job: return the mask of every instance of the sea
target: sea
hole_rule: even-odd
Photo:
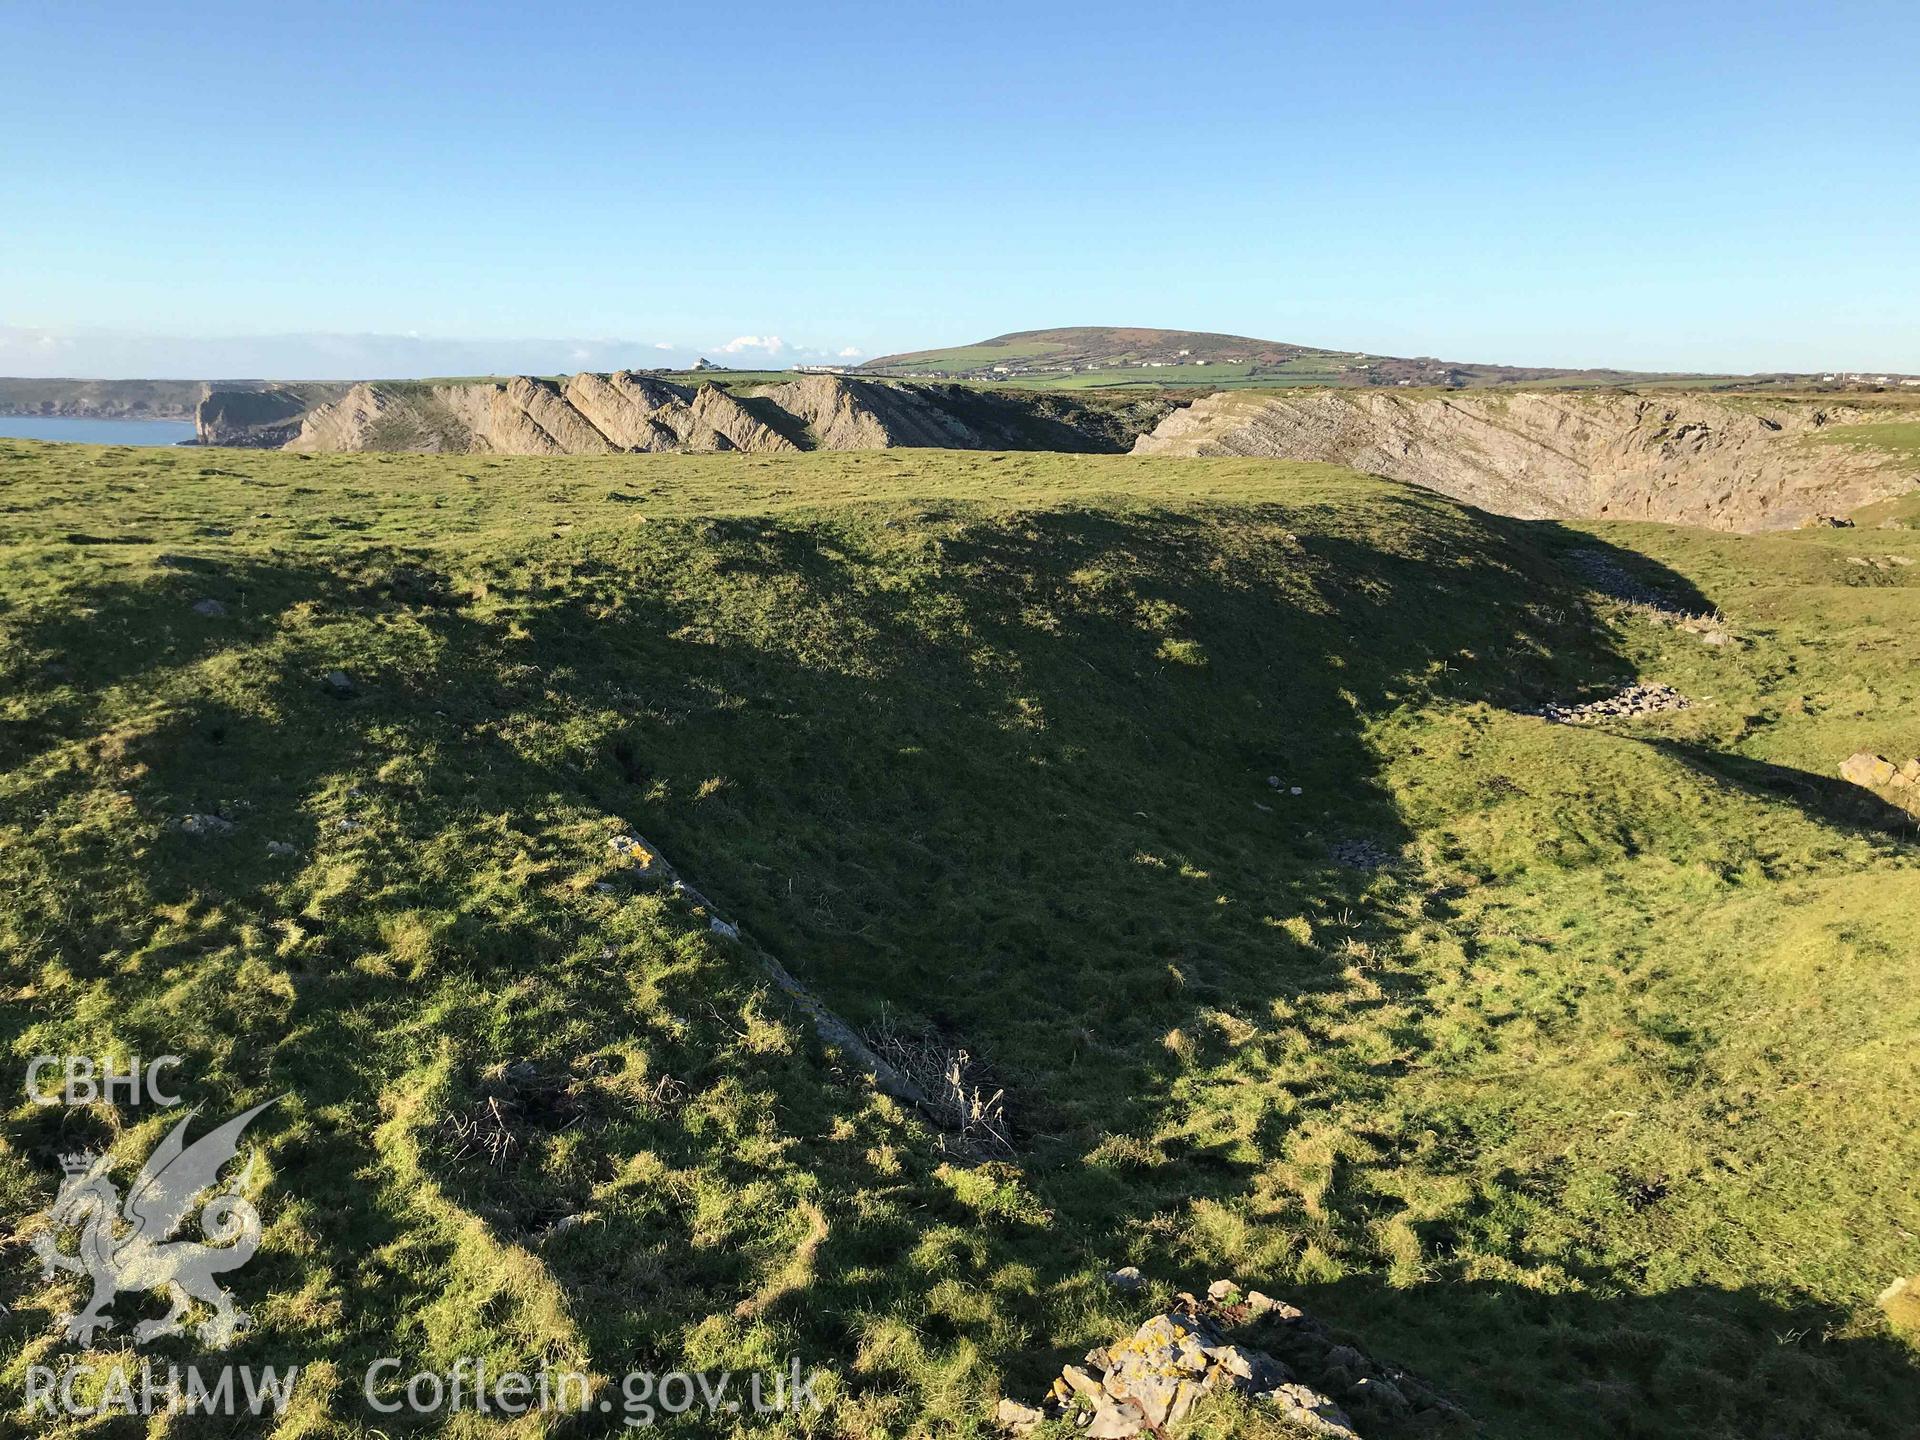
[[[99,418],[58,416],[0,415],[0,438],[18,438],[76,443],[139,446],[169,446],[191,441],[196,433],[191,421],[171,420]]]

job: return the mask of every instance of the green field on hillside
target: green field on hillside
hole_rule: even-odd
[[[1819,442],[1891,452],[1904,458],[1920,460],[1920,420],[1896,420],[1830,426],[1819,434]]]
[[[825,1413],[670,1425],[669,1433],[987,1436],[999,1395],[1034,1401],[1062,1365],[1222,1275],[1292,1300],[1457,1400],[1495,1437],[1891,1437],[1913,1433],[1920,1355],[1875,1304],[1891,1279],[1920,1272],[1920,863],[1912,815],[1835,777],[1852,751],[1919,756],[1920,535],[1870,527],[1749,537],[1659,527],[1515,522],[1327,465],[934,451],[561,459],[0,445],[0,1035],[17,1070],[36,1054],[183,1056],[176,1082],[208,1123],[269,1099],[248,1184],[266,1239],[235,1284],[254,1319],[228,1358],[302,1369],[282,1422],[180,1420],[152,1434],[394,1437],[443,1431],[373,1414],[359,1392],[370,1359],[590,1371],[820,1367]],[[73,1358],[57,1322],[86,1298],[72,1276],[43,1282],[26,1220],[52,1201],[64,1151],[108,1148],[123,1184],[177,1116],[126,1105],[43,1107],[14,1091],[6,1110],[0,1188],[15,1241],[0,1259],[0,1398],[24,1433],[149,1434],[121,1420],[66,1430],[15,1412],[28,1368]],[[637,884],[608,845],[637,832],[857,1030],[972,1061],[1004,1099],[1005,1147],[945,1136],[821,1043],[698,901]],[[1691,708],[1595,726],[1555,726],[1529,711],[1638,679],[1675,685]],[[1718,621],[1690,630],[1590,590],[1598,563]],[[618,1424],[467,1417],[444,1434],[599,1435]],[[124,1295],[93,1359],[131,1353],[130,1322],[165,1305]],[[1281,1434],[1255,1412],[1203,1413],[1201,1434]],[[1353,1410],[1368,1440],[1422,1433],[1390,1413]],[[1146,1275],[1144,1295],[1104,1283],[1123,1264]],[[148,1347],[182,1364],[201,1353],[183,1338]]]

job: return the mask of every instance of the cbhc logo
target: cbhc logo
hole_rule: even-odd
[[[181,1056],[163,1055],[143,1064],[138,1056],[131,1057],[123,1068],[110,1060],[98,1066],[91,1057],[42,1055],[34,1058],[27,1067],[26,1086],[33,1103],[49,1106],[64,1104],[70,1106],[90,1104],[97,1100],[134,1105],[149,1103],[170,1107],[181,1103],[179,1095],[162,1090],[160,1074],[183,1063]],[[56,1069],[63,1083],[58,1091],[50,1093],[41,1088],[41,1076]]]

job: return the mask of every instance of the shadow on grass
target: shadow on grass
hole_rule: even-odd
[[[1845,830],[1891,834],[1912,841],[1920,829],[1920,817],[1879,797],[1873,791],[1843,780],[1682,741],[1654,738],[1644,742],[1692,769],[1762,799],[1789,802],[1813,820]]]
[[[1470,1409],[1491,1434],[1518,1436],[1689,1436],[1704,1440],[1746,1440],[1750,1437],[1816,1437],[1832,1440],[1911,1434],[1911,1400],[1920,1381],[1920,1351],[1890,1336],[1850,1334],[1848,1316],[1814,1303],[1749,1291],[1686,1287],[1656,1294],[1551,1293],[1497,1282],[1459,1280],[1397,1288],[1363,1277],[1291,1292],[1312,1314],[1340,1316],[1335,1337],[1368,1348],[1376,1359],[1401,1365]],[[1393,1440],[1422,1433],[1420,1425],[1386,1415],[1368,1416],[1361,1433]],[[1472,1376],[1472,1395],[1463,1394],[1458,1378]]]

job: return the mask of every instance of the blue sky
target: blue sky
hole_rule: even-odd
[[[8,5],[0,23],[0,373],[346,375],[642,365],[731,350],[736,363],[865,355],[1062,324],[1149,324],[1462,360],[1712,369],[1920,368],[1920,6],[1396,4],[1320,9],[1266,4],[736,3],[725,5]]]

